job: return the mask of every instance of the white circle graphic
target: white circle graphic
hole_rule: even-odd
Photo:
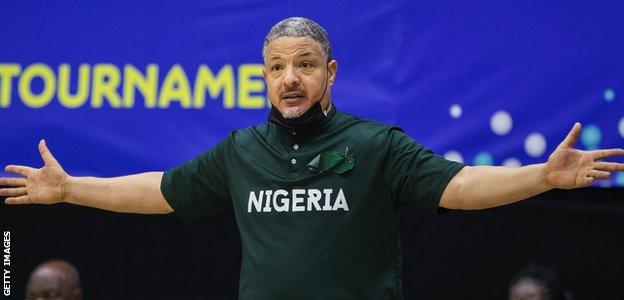
[[[461,106],[457,104],[454,104],[450,107],[449,112],[450,116],[455,119],[457,119],[461,117],[463,112]]]
[[[509,113],[503,110],[501,110],[496,112],[491,116],[490,121],[490,127],[493,132],[498,135],[501,136],[505,135],[509,133],[513,126],[513,121]]]
[[[458,151],[454,150],[449,150],[444,154],[444,158],[448,160],[457,162],[462,163],[464,162],[463,156]]]
[[[546,149],[547,144],[545,139],[543,135],[539,133],[532,133],[525,138],[524,146],[525,150],[528,155],[535,158],[539,157],[543,155]]]
[[[514,157],[510,157],[510,158],[505,159],[502,163],[503,166],[508,167],[513,167],[513,168],[522,166],[521,162],[518,159]]]

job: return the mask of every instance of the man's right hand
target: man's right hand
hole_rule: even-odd
[[[45,140],[41,140],[38,146],[40,154],[44,162],[44,166],[38,169],[26,166],[14,165],[10,165],[6,166],[5,171],[23,176],[22,178],[0,178],[0,186],[9,186],[9,188],[0,188],[0,196],[7,196],[5,204],[53,204],[61,202],[68,196],[67,192],[67,184],[69,176],[54,157],[46,145]]]

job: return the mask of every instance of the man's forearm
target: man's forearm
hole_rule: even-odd
[[[440,205],[447,208],[456,209],[482,209],[504,205],[522,200],[551,189],[545,177],[545,164],[536,164],[517,168],[513,168],[490,166],[477,166],[465,167],[453,178],[444,192]]]
[[[149,172],[140,174],[109,178],[83,177],[69,177],[64,187],[65,198],[64,201],[69,203],[97,208],[110,211],[129,213],[158,214],[170,213],[172,210],[165,200],[160,190],[160,184],[163,172]]]

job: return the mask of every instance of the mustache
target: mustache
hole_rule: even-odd
[[[292,89],[286,91],[280,95],[280,98],[283,99],[295,98],[304,97],[307,95],[305,91],[300,90],[296,89]]]

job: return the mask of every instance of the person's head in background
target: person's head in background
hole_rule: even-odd
[[[26,286],[26,299],[48,299],[77,300],[82,299],[82,292],[79,273],[74,266],[67,262],[62,260],[49,260],[37,266],[31,274]]]
[[[564,291],[554,270],[547,263],[535,261],[530,264],[520,269],[513,277],[510,284],[508,296],[510,300],[549,300],[570,299],[564,295]]]

